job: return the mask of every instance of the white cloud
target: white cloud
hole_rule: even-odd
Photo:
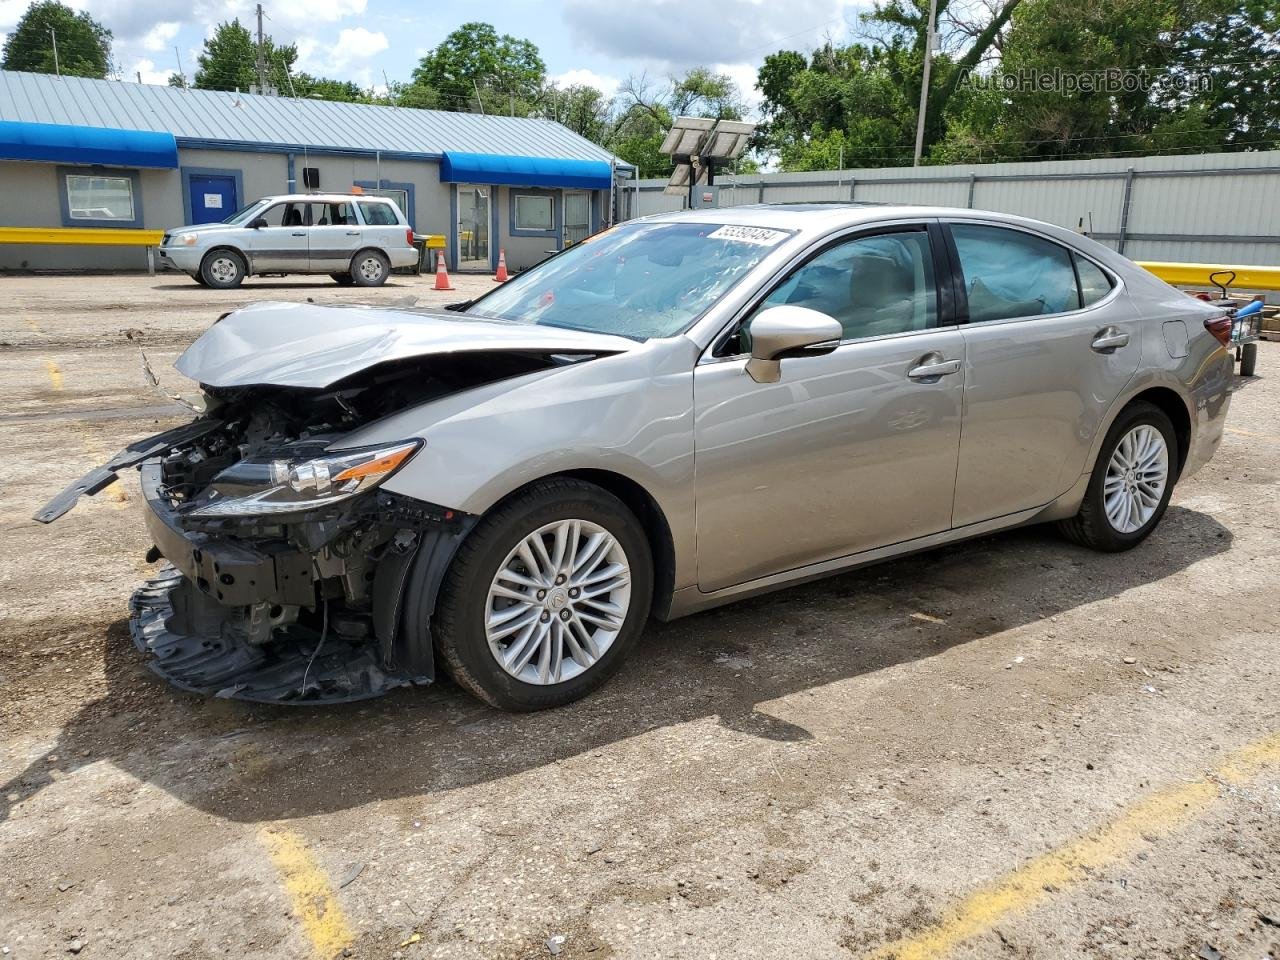
[[[372,32],[362,27],[343,29],[340,33],[333,54],[334,59],[343,61],[367,59],[387,49],[389,45],[388,39],[382,31]]]
[[[750,63],[714,64],[712,69],[717,73],[726,74],[732,79],[739,89],[748,108],[749,113],[754,113],[758,107],[761,100],[760,92],[754,88],[758,77],[758,68]]]
[[[142,41],[143,48],[149,51],[156,52],[167,50],[172,42],[179,32],[181,25],[176,22],[162,22],[155,25],[144,37]]]
[[[9,30],[15,26],[28,5],[28,0],[0,0],[0,29]]]
[[[144,58],[135,61],[125,75],[125,80],[136,80],[140,74],[142,83],[147,84],[166,85],[172,71],[167,69],[157,69],[155,64],[152,60]]]
[[[271,23],[297,26],[301,26],[318,22],[333,23],[347,18],[365,13],[369,0],[290,0],[290,2],[273,2],[268,12]],[[222,0],[212,0],[216,4]],[[271,32],[269,25],[266,29]]]
[[[550,78],[558,87],[563,88],[575,85],[587,85],[600,90],[608,97],[612,97],[616,92],[619,82],[617,78],[596,73],[588,69],[581,68],[571,70],[555,75]]]

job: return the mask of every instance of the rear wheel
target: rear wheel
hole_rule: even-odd
[[[1253,376],[1255,372],[1258,349],[1257,342],[1243,344],[1241,351],[1240,366],[1240,376]]]
[[[390,271],[390,264],[386,256],[379,251],[370,249],[363,250],[356,254],[352,261],[351,276],[355,285],[369,287],[382,285],[386,280]]]
[[[349,286],[354,284],[354,279],[350,273],[333,273],[329,275],[336,283],[342,286]]]
[[[537,483],[484,518],[460,548],[443,583],[434,621],[437,651],[453,678],[476,696],[502,709],[525,711],[556,707],[580,698],[604,683],[617,669],[642,630],[649,614],[653,578],[650,548],[640,523],[622,502],[603,489],[581,481],[565,479]],[[412,603],[405,612],[414,617]]]
[[[247,271],[243,258],[235,251],[228,249],[218,249],[207,254],[201,264],[201,274],[207,286],[219,289],[235,288],[241,284]]]
[[[1133,548],[1152,532],[1166,511],[1177,474],[1177,443],[1172,424],[1165,413],[1151,404],[1140,402],[1126,408],[1111,427],[1104,441],[1080,510],[1074,518],[1062,522],[1059,527],[1071,540],[1100,551],[1117,552]]]

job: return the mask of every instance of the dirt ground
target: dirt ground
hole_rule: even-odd
[[[185,419],[165,394],[192,390],[169,364],[220,313],[248,300],[311,297],[317,302],[441,303],[490,286],[489,279],[458,280],[457,294],[434,294],[428,278],[401,278],[372,293],[300,281],[253,281],[237,292],[205,291],[180,276],[0,278],[0,688],[0,944],[4,957],[487,958],[1007,957],[1012,958],[1280,958],[1280,344],[1262,343],[1257,377],[1238,383],[1223,449],[1203,472],[1178,487],[1165,522],[1142,548],[1120,556],[1093,555],[1037,528],[982,539],[650,628],[627,666],[600,694],[563,710],[523,717],[498,714],[445,683],[350,707],[288,710],[206,700],[175,692],[146,670],[126,636],[126,596],[149,569],[136,476],[46,528],[28,518],[51,494],[131,440]],[[140,350],[161,376],[163,392],[145,383]]]

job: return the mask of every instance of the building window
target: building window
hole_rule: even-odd
[[[143,226],[143,208],[140,177],[137,171],[78,167],[60,167],[55,171],[60,186],[59,197],[63,226],[72,227],[90,226],[135,228]]]
[[[514,194],[512,199],[513,205],[513,216],[512,233],[520,232],[542,234],[553,234],[555,229],[554,202],[552,195],[540,194]]]
[[[86,220],[101,221],[106,220],[131,222],[136,219],[134,205],[133,181],[127,176],[66,175],[66,183],[69,217],[73,220]]]

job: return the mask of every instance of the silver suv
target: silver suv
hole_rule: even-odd
[[[392,200],[383,197],[335,194],[307,194],[267,197],[256,201],[221,223],[199,224],[166,231],[160,247],[161,260],[187,273],[200,284],[215,288],[234,288],[251,274],[326,273],[341,285],[376,286],[383,284],[392,268],[414,266],[419,255],[404,214]]]

